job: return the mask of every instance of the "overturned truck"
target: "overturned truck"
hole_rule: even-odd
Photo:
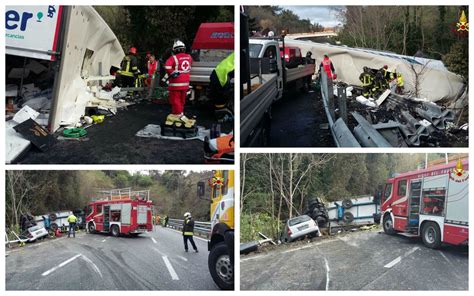
[[[288,44],[300,46],[305,52],[310,51],[318,57],[322,57],[324,53],[329,53],[338,74],[338,80],[334,81],[325,75],[321,75],[320,79],[321,94],[330,129],[337,146],[346,147],[435,147],[468,146],[468,124],[462,120],[468,108],[468,92],[466,83],[462,77],[446,70],[440,61],[411,57],[365,49],[360,49],[320,44],[308,41],[290,40]],[[373,98],[360,96],[363,92],[359,76],[364,67],[377,69],[387,64],[390,71],[402,74],[405,80],[403,93],[395,91],[395,86],[380,92]]]

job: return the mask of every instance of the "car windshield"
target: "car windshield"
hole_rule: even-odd
[[[260,52],[263,46],[262,44],[249,44],[249,54],[250,58],[258,58]]]
[[[293,226],[301,223],[309,221],[311,218],[309,216],[305,215],[290,219],[288,223],[289,223],[289,226]]]

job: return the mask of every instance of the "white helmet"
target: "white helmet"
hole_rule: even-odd
[[[178,49],[185,49],[185,45],[182,41],[178,40],[176,40],[173,45],[173,51],[177,50]]]
[[[190,212],[186,212],[184,215],[185,218],[187,218],[191,216],[191,213]]]

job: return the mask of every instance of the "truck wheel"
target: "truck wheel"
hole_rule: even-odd
[[[441,233],[439,227],[436,223],[432,222],[426,222],[426,224],[424,224],[422,230],[422,234],[421,232],[423,242],[427,247],[435,249],[441,246]]]
[[[91,221],[88,225],[88,229],[89,233],[95,233],[95,227],[93,223]]]
[[[353,205],[352,201],[350,199],[346,199],[342,201],[342,206],[344,209],[348,209],[352,207]]]
[[[385,233],[389,235],[391,235],[395,234],[395,231],[393,227],[393,222],[391,217],[390,214],[388,214],[384,216],[383,223],[383,228]]]
[[[345,223],[349,223],[353,222],[354,218],[353,214],[350,212],[345,212],[343,216],[343,220]]]
[[[53,213],[49,215],[49,217],[51,221],[55,221],[57,219],[57,215]]]
[[[118,237],[120,233],[119,228],[117,225],[113,225],[111,228],[111,232],[112,236],[117,237]]]
[[[208,266],[212,277],[214,281],[218,287],[224,290],[234,290],[234,271],[233,262],[231,262],[228,252],[227,247],[224,242],[220,242],[214,246],[211,250],[209,254],[208,262]]]
[[[55,223],[51,223],[50,228],[53,232],[57,232],[55,231],[60,227]]]

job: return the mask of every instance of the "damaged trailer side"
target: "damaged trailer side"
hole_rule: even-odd
[[[379,69],[384,65],[389,65],[389,71],[395,71],[403,75],[405,82],[405,91],[415,93],[416,76],[418,75],[418,97],[426,99],[433,102],[444,100],[455,103],[457,108],[463,107],[467,104],[468,92],[464,79],[461,76],[443,69],[437,65],[439,61],[433,60],[423,61],[410,57],[376,51],[368,49],[351,48],[347,47],[322,44],[309,41],[301,41],[288,39],[285,43],[289,46],[297,46],[301,48],[303,57],[309,50],[317,60],[318,65],[322,59],[323,55],[327,53],[333,62],[339,81],[343,81],[347,84],[360,86],[359,75],[365,66],[375,69]]]
[[[51,132],[56,131],[61,125],[72,125],[80,121],[80,117],[84,115],[85,109],[94,98],[92,93],[88,91],[88,86],[99,84],[97,76],[109,75],[109,70],[112,66],[120,68],[120,64],[125,54],[116,36],[94,8],[90,6],[67,6],[63,8],[62,39],[60,50],[60,64],[53,91],[53,102],[49,126]]]

